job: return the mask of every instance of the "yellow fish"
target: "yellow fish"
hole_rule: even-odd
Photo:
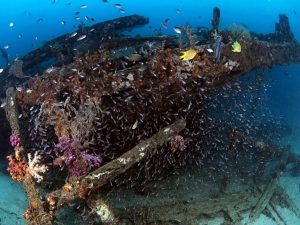
[[[191,49],[186,51],[181,52],[182,56],[181,54],[180,59],[182,61],[187,61],[193,59],[197,54],[197,52],[195,50]]]
[[[235,52],[240,53],[241,51],[241,46],[239,42],[235,41],[232,45],[232,52]]]

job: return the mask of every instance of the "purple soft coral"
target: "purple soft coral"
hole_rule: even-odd
[[[69,176],[80,176],[85,175],[91,171],[92,170],[97,168],[102,164],[102,160],[101,156],[99,156],[93,153],[89,153],[89,150],[80,150],[75,148],[74,146],[76,146],[76,141],[73,140],[69,138],[63,138],[59,140],[59,143],[55,145],[54,150],[54,151],[59,158],[55,159],[55,161],[62,161],[62,162],[61,166],[65,165],[68,168]],[[56,159],[61,159],[59,160]]]
[[[14,133],[10,135],[10,142],[12,146],[12,147],[17,148],[15,147],[20,147],[21,145],[21,141],[19,135],[19,134]]]
[[[68,150],[68,149],[72,147],[72,143],[73,141],[72,139],[63,137],[64,138],[60,138],[59,141],[60,142],[56,144],[54,148],[54,152],[59,153],[63,153]]]
[[[93,167],[99,167],[102,163],[102,158],[99,156],[93,153],[93,154],[88,153],[88,151],[83,151],[82,153],[81,151],[81,156],[83,160],[87,161],[92,170]]]

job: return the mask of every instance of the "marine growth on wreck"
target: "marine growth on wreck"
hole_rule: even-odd
[[[164,18],[156,29],[152,28],[151,17],[130,13],[125,1],[118,3],[103,1],[97,2],[118,11],[118,16],[100,21],[85,14],[84,10],[91,8],[88,2],[66,3],[54,0],[49,3],[54,7],[72,7],[77,4],[71,20],[80,21],[71,32],[58,35],[23,55],[13,58],[8,53],[9,47],[5,46],[0,50],[4,63],[0,79],[2,143],[7,143],[5,154],[8,174],[23,186],[27,196],[28,204],[22,215],[28,225],[66,224],[164,225],[229,224],[259,224],[258,221],[271,221],[275,224],[292,224],[280,208],[287,210],[295,217],[294,221],[300,221],[299,200],[295,203],[281,183],[282,173],[299,179],[300,169],[299,154],[287,140],[295,132],[286,120],[275,115],[266,105],[273,80],[267,72],[275,66],[300,63],[300,46],[291,26],[287,14],[279,14],[271,33],[258,32],[237,21],[228,27],[220,26],[227,16],[219,6],[210,7],[209,27],[203,27],[200,18],[196,26],[181,19],[179,24],[174,25],[171,18]],[[148,27],[153,30],[152,35],[132,35],[130,30]],[[179,16],[185,11],[169,3]],[[66,26],[70,21],[64,18],[59,25]],[[18,26],[12,20],[8,25],[12,29]],[[44,19],[40,16],[36,22],[43,23]],[[20,33],[17,38],[26,38]]]

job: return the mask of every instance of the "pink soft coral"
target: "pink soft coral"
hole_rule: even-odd
[[[12,147],[16,148],[14,147],[20,147],[21,145],[21,141],[19,135],[19,134],[14,133],[10,135],[10,142],[12,146]]]

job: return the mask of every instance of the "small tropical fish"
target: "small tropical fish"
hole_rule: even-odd
[[[239,42],[235,41],[232,45],[232,52],[235,52],[240,53],[241,51],[241,46]]]
[[[118,3],[114,4],[115,7],[119,9],[123,8],[122,7],[122,5]]]
[[[86,38],[86,35],[84,35],[80,36],[77,40],[78,41],[80,41]]]
[[[2,73],[4,69],[2,68],[0,68],[0,75]]]
[[[22,38],[23,36],[24,35],[20,34],[19,33],[18,38]]]
[[[183,61],[187,61],[193,59],[197,54],[197,52],[195,50],[191,49],[186,51],[180,52],[183,54],[180,56],[180,60]]]
[[[206,49],[209,53],[213,53],[214,52],[213,49],[209,48],[207,49]]]
[[[77,34],[77,32],[72,33],[69,37],[70,38],[72,38],[76,36]]]
[[[176,9],[176,13],[178,14],[181,13],[181,9]]]
[[[7,49],[11,46],[7,45],[6,45],[2,48]]]
[[[133,130],[137,128],[138,126],[138,121],[136,120],[132,127]]]
[[[9,27],[13,27],[14,26],[14,22],[10,22],[9,25]]]
[[[180,28],[179,27],[175,27],[173,28],[174,30],[177,34],[181,34],[182,32]]]
[[[86,4],[84,4],[79,7],[82,9],[84,9],[88,7],[88,5]]]
[[[119,8],[120,13],[125,13],[125,10],[121,8],[120,10]]]
[[[61,21],[61,24],[64,25],[66,24],[66,21]]]

